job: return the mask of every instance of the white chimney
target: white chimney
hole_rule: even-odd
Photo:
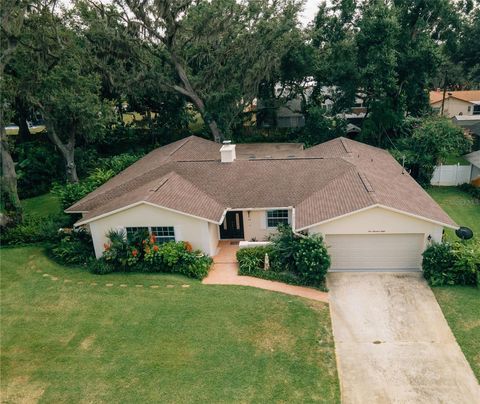
[[[236,158],[236,145],[231,143],[230,139],[229,140],[223,141],[223,145],[220,150],[221,158],[221,162],[224,163],[229,163],[233,162]]]

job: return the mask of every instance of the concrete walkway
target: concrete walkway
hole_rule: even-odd
[[[480,387],[471,369],[453,335],[431,290],[420,274],[416,273],[329,273],[327,277],[329,290],[331,314],[343,403],[436,403],[467,404],[480,403]]]
[[[248,286],[302,297],[323,302],[328,302],[328,294],[317,290],[305,287],[289,285],[281,282],[266,280],[248,276],[238,276],[238,263],[236,259],[236,253],[239,248],[237,244],[233,244],[228,241],[221,241],[219,245],[219,251],[217,255],[213,257],[214,264],[208,275],[203,281],[204,284],[229,285],[233,285]]]

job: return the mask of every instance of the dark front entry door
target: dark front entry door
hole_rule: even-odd
[[[244,239],[243,217],[243,213],[240,211],[229,211],[226,215],[224,221],[220,226],[220,239]]]

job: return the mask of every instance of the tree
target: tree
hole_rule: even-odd
[[[455,125],[447,118],[439,117],[427,117],[419,122],[408,137],[406,136],[397,142],[396,149],[391,151],[399,161],[405,160],[405,164],[411,171],[412,176],[423,186],[429,186],[435,167],[451,155],[460,156],[470,151],[473,141],[471,135],[467,134],[463,129]]]
[[[166,71],[162,83],[165,88],[182,95],[196,107],[209,127],[215,141],[219,142],[223,139],[222,131],[228,133],[232,125],[247,105],[251,104],[257,94],[260,83],[271,75],[279,66],[289,34],[297,24],[296,18],[300,5],[296,0],[281,0],[273,3],[266,0],[240,2],[233,0],[219,0],[194,2],[181,0],[153,1],[117,0],[117,4],[124,10],[123,16],[128,26],[137,23],[141,24],[149,48],[156,57],[166,61],[172,71]],[[130,18],[132,13],[136,19]]]
[[[141,37],[140,27],[136,24],[125,25],[120,12],[114,5],[87,1],[76,1],[74,11],[75,31],[85,39],[85,45],[90,56],[90,70],[99,76],[101,85],[101,97],[110,100],[116,107],[119,121],[115,129],[127,131],[140,128],[122,128],[122,114],[127,106],[129,110],[141,114],[144,118],[141,123],[142,129],[135,132],[144,132],[148,130],[153,145],[157,143],[163,144],[176,140],[187,132],[190,115],[183,95],[167,90],[162,84],[164,76],[172,75],[172,69],[163,59],[155,57]]]
[[[86,142],[103,137],[113,107],[100,98],[100,84],[99,77],[90,71],[90,55],[85,48],[83,38],[67,26],[71,14],[55,10],[55,3],[47,4],[30,13],[25,22],[25,27],[22,34],[21,42],[8,66],[7,72],[15,81],[18,93],[22,94],[26,99],[45,119],[48,137],[57,148],[64,159],[66,177],[69,182],[77,182],[78,178],[75,160],[75,148],[80,138]]]
[[[381,146],[391,144],[389,139],[400,136],[398,130],[406,116],[421,116],[429,109],[428,90],[441,65],[440,44],[450,42],[455,35],[459,22],[457,8],[447,0],[432,0],[428,2],[413,0],[403,0],[385,1],[371,0],[363,2],[356,2],[349,0],[334,0],[329,7],[323,3],[319,9],[312,32],[312,41],[318,52],[318,67],[315,77],[317,84],[316,94],[320,94],[323,86],[332,86],[335,105],[333,113],[347,111],[354,103],[356,98],[363,99],[367,111],[362,130],[362,136],[365,141]]]
[[[8,216],[12,216],[15,222],[20,221],[22,217],[22,209],[18,195],[17,186],[17,177],[13,160],[10,152],[10,148],[5,129],[5,125],[12,112],[8,98],[13,94],[7,90],[6,78],[4,77],[5,68],[13,56],[18,44],[18,39],[22,29],[28,2],[12,0],[5,0],[2,4],[2,12],[0,17],[1,33],[0,76],[1,99],[0,112],[0,149],[2,162],[1,165],[1,192],[0,197]]]

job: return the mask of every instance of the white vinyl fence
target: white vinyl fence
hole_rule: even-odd
[[[442,186],[454,186],[470,182],[471,174],[471,165],[466,166],[457,164],[458,165],[440,165],[435,168],[431,181],[431,185]]]

